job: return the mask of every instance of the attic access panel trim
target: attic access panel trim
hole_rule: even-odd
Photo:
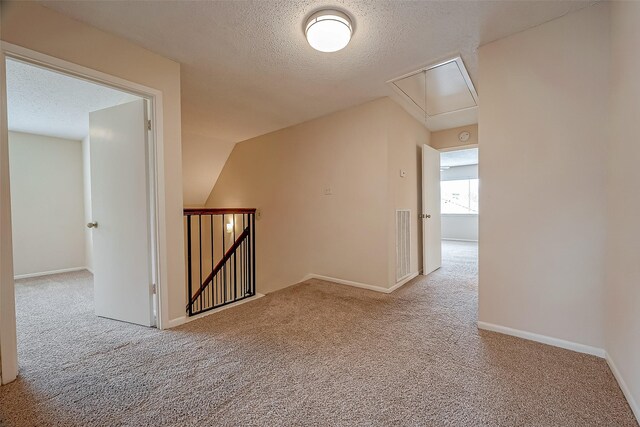
[[[427,119],[477,108],[478,104],[478,96],[472,81],[460,56],[430,65],[387,81],[396,94],[403,99],[407,107],[412,108],[414,116],[421,116]],[[462,77],[460,83],[464,82],[466,90],[462,89],[456,95],[468,98],[468,104],[460,107],[448,109],[447,104],[448,100],[437,94],[435,98],[429,98],[429,83],[438,80],[438,75],[429,75],[429,71],[436,70],[446,73],[452,70],[451,66],[445,69],[446,65],[455,65],[460,75],[454,78]],[[429,99],[433,99],[431,104],[436,103],[435,107],[431,107]],[[441,92],[447,92],[446,88],[439,88]],[[418,77],[412,81],[407,79]],[[413,97],[407,92],[413,92]],[[431,93],[435,92],[432,88]],[[455,103],[456,101],[449,101]]]

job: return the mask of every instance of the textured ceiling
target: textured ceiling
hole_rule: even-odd
[[[45,1],[45,6],[129,39],[149,49],[182,63],[184,101],[190,111],[205,118],[202,131],[224,140],[239,141],[386,95],[385,81],[452,53],[460,52],[473,79],[477,69],[476,48],[480,45],[549,20],[588,4],[580,1],[433,1],[339,1],[330,3],[311,1],[138,1],[134,2],[86,1]],[[339,6],[354,18],[355,33],[351,42],[344,50],[331,54],[318,52],[309,47],[303,35],[303,25],[307,15],[323,6]],[[475,82],[480,93],[482,85]]]
[[[136,99],[136,96],[82,80],[12,60],[8,60],[6,68],[7,87],[8,123],[9,130],[50,136],[75,140],[82,140],[89,133],[89,113]]]
[[[477,81],[477,49],[480,45],[540,24],[591,4],[587,1],[401,1],[352,0],[314,1],[255,0],[251,1],[148,1],[122,2],[100,1],[41,1],[45,6],[104,30],[121,36],[151,50],[181,63],[184,167],[191,168],[189,160],[213,155],[226,158],[234,143],[390,94],[386,81],[454,54],[461,54],[482,100],[482,83]],[[314,51],[302,36],[305,17],[325,6],[344,10],[353,17],[355,31],[351,42],[344,50],[330,54]],[[201,204],[207,196],[190,194],[190,187],[207,188],[203,183],[190,183],[185,179],[185,204]],[[207,171],[190,171],[201,179],[208,179],[211,188],[219,172],[215,167]]]

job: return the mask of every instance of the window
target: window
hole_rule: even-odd
[[[441,181],[441,214],[478,214],[478,179],[466,179],[464,180]]]

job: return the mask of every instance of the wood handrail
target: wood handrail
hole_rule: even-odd
[[[251,214],[256,212],[256,208],[186,208],[182,211],[185,216],[200,215],[210,215],[233,214]]]
[[[224,265],[231,257],[244,240],[249,236],[250,232],[250,227],[246,227],[242,233],[238,237],[234,243],[226,252],[222,259],[218,262],[213,270],[205,279],[200,286],[198,290],[191,299],[189,304],[186,306],[188,310],[189,305],[193,304],[197,298],[201,295],[204,290],[222,268]]]

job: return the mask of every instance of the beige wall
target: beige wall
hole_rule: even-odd
[[[0,385],[4,384],[2,372],[7,362],[2,360],[3,348],[8,348],[5,342],[8,335],[14,338],[16,334],[4,332],[15,328],[15,308],[13,292],[13,287],[5,285],[13,280],[13,267],[12,242],[4,237],[11,235],[9,176],[8,141],[4,142],[0,135]],[[7,132],[7,127],[4,97],[0,96],[0,134]],[[6,80],[5,73],[5,60],[4,53],[0,47],[0,84],[5,84]],[[15,375],[13,371],[17,369],[17,361],[11,360],[10,367],[11,373],[5,376],[11,376],[11,381]],[[0,35],[2,28],[2,10],[0,6]],[[12,325],[7,329],[7,321],[10,317]],[[11,299],[7,298],[8,288],[11,293]],[[8,315],[9,306],[12,312]],[[10,352],[13,353],[14,344]]]
[[[445,151],[448,149],[470,145],[478,144],[478,125],[474,124],[440,131],[433,132],[431,136],[431,145],[436,149]],[[458,138],[459,133],[463,131],[467,131],[471,134],[469,140],[465,142],[461,142]]]
[[[166,238],[160,242],[161,258],[165,260],[163,267],[168,282],[164,284],[168,290],[168,307],[163,316],[172,319],[183,317],[185,305],[182,212],[181,121],[180,106],[180,65],[122,39],[64,16],[32,2],[2,2],[1,40],[17,45],[136,83],[162,91],[163,103],[163,114],[161,118],[164,132],[164,143],[159,149],[159,154],[164,161],[163,175],[159,176],[160,186],[164,186],[164,193],[160,194],[159,202],[164,208],[159,219],[160,224],[165,224]]]
[[[388,156],[389,214],[387,218],[388,232],[388,253],[389,273],[388,282],[390,287],[396,283],[396,210],[403,209],[411,209],[411,272],[417,272],[422,270],[422,221],[417,217],[422,211],[422,148],[423,144],[431,145],[431,136],[429,131],[396,103],[386,98],[386,108],[385,117],[387,124]],[[401,170],[406,173],[403,178],[400,174]]]
[[[415,219],[417,214],[419,181],[418,148],[429,139],[428,131],[386,97],[346,110],[237,144],[231,154],[207,202],[209,207],[255,207],[261,210],[262,217],[257,223],[257,280],[259,292],[270,292],[298,282],[310,273],[387,288],[395,284],[395,244],[393,227],[396,208],[410,208]],[[419,231],[416,226],[412,240],[412,271],[418,271],[418,241]],[[400,178],[401,167],[407,171],[406,178]],[[325,196],[327,188],[332,194]]]
[[[7,130],[6,97],[0,95],[0,378],[0,383],[5,384],[12,381],[16,378],[18,369],[15,306],[15,296],[13,282],[13,269],[10,192],[9,179],[10,175]],[[4,85],[5,79],[5,59],[4,52],[0,48],[0,84]],[[0,3],[0,35],[3,29],[3,11]]]
[[[183,169],[184,207],[204,207],[207,198],[236,142],[229,142],[213,137],[196,133],[184,127],[188,121],[183,121],[183,129],[182,133],[183,147]],[[183,110],[183,117],[187,114]]]
[[[640,144],[638,119],[640,115],[640,59],[637,52],[640,41],[640,2],[613,2],[611,28],[612,33],[611,106],[611,128],[609,167],[608,227],[606,301],[606,349],[612,362],[616,366],[627,392],[627,397],[637,416],[640,420],[640,263],[638,259],[640,252],[640,223],[637,216],[640,211]]]
[[[49,272],[68,269],[85,267],[83,169],[82,142],[23,133],[9,132],[10,170],[14,272],[16,276]]]
[[[479,272],[479,317],[480,321],[600,348],[604,347],[603,312],[606,206],[606,161],[609,65],[609,12],[607,4],[599,4],[481,47],[479,53],[479,67],[482,90],[479,120],[479,129],[482,148],[479,152],[480,203]]]

